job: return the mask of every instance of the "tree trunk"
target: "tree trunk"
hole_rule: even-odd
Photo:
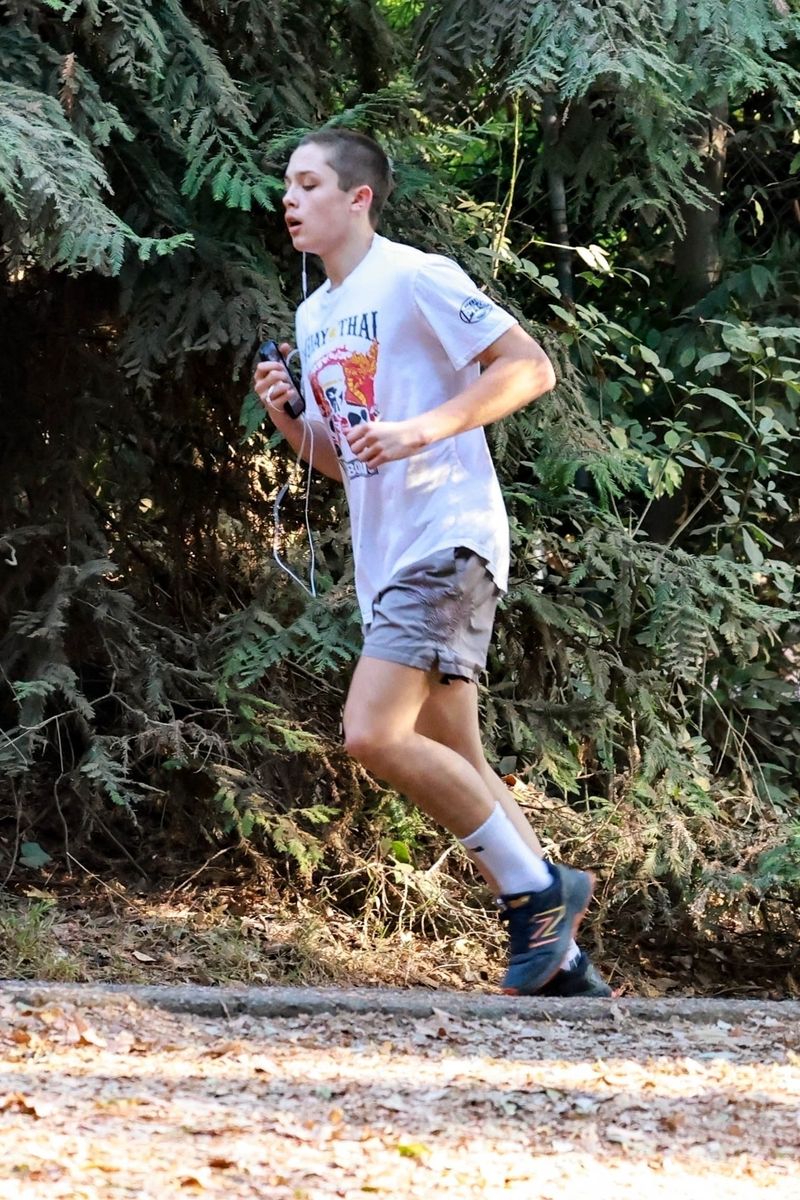
[[[676,240],[674,258],[676,274],[684,286],[681,298],[691,303],[698,300],[717,284],[720,278],[721,268],[719,245],[719,220],[724,178],[728,131],[728,106],[726,102],[711,108],[708,126],[699,139],[698,148],[704,160],[697,181],[710,192],[712,197],[703,209],[686,204],[681,208],[686,228],[683,238]]]
[[[544,144],[548,153],[548,164],[547,172],[551,238],[558,247],[555,252],[555,268],[562,296],[570,300],[574,298],[572,251],[569,247],[569,230],[567,215],[565,182],[563,171],[557,164],[553,152],[558,145],[561,129],[561,115],[555,93],[546,93],[543,97],[541,119]]]

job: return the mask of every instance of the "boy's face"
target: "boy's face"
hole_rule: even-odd
[[[361,185],[344,192],[340,187],[338,175],[328,161],[325,147],[312,143],[298,147],[291,157],[285,175],[286,189],[283,200],[286,224],[295,249],[324,257],[349,241],[355,227],[367,222],[372,193],[368,185]]]

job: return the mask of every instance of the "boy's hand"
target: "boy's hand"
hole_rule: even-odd
[[[296,395],[296,389],[282,363],[267,361],[258,364],[255,371],[253,385],[256,393],[267,411],[285,415],[284,404]],[[284,342],[279,348],[285,359],[291,352],[291,346]]]
[[[413,419],[404,421],[384,422],[380,420],[360,423],[347,432],[346,439],[351,449],[358,459],[372,467],[378,467],[386,462],[398,460],[412,456],[427,445],[427,441],[417,423]]]

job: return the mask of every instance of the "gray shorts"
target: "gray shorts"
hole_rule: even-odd
[[[372,622],[365,628],[364,655],[426,671],[438,669],[447,683],[452,678],[461,678],[476,682],[485,667],[499,593],[485,561],[467,548],[454,548],[437,552],[398,572],[374,601]]]

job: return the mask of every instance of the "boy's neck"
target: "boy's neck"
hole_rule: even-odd
[[[360,263],[367,255],[372,246],[375,235],[375,231],[370,225],[368,229],[359,229],[344,243],[328,254],[323,259],[323,265],[332,290],[340,286],[346,278]]]

